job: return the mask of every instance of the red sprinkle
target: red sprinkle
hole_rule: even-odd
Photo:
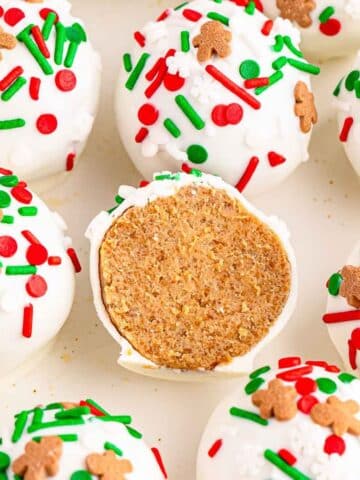
[[[319,28],[322,33],[327,36],[336,36],[341,30],[342,26],[339,20],[335,19],[336,18],[331,18],[324,23],[320,23]]]
[[[252,177],[259,163],[259,159],[256,157],[252,157],[249,162],[244,173],[235,187],[236,188],[242,193],[248,184]]]
[[[75,88],[77,83],[77,79],[75,74],[72,70],[64,69],[59,71],[58,71],[55,77],[55,81],[57,88],[61,91],[66,92],[71,91]]]
[[[21,203],[26,204],[30,204],[32,200],[33,197],[31,192],[24,187],[19,185],[16,185],[18,186],[11,188],[11,193],[14,198]]]
[[[57,23],[59,21],[59,17],[56,11],[52,9],[48,8],[44,8],[39,11],[40,18],[41,17],[43,20],[47,20],[46,19],[50,12],[51,13],[55,13],[56,15],[55,23]]]
[[[324,323],[329,324],[337,323],[341,323],[349,321],[360,320],[360,310],[354,310],[350,311],[333,313],[329,313],[324,315],[323,318]]]
[[[4,18],[5,22],[10,26],[14,26],[22,20],[25,16],[24,12],[21,9],[17,8],[10,8],[10,9],[6,11]]]
[[[268,160],[271,167],[275,167],[282,164],[286,162],[286,158],[275,152],[272,151],[268,153]]]
[[[85,406],[89,408],[92,415],[100,417],[102,417],[106,415],[101,411],[99,410],[94,406],[84,401],[80,401],[79,405],[81,406]]]
[[[4,12],[3,7],[0,6],[0,18],[2,16]]]
[[[151,450],[153,454],[164,477],[166,479],[168,478],[166,470],[160,453],[158,449],[156,447],[152,447]]]
[[[134,38],[137,42],[140,45],[138,46],[144,47],[146,43],[146,41],[145,36],[140,32],[138,31],[134,33]]]
[[[202,16],[202,14],[201,13],[191,9],[184,9],[183,12],[182,11],[184,17],[190,21],[195,22],[199,20]]]
[[[184,86],[185,83],[185,79],[179,75],[179,73],[175,74],[175,75],[167,73],[164,78],[164,87],[169,91],[176,91],[180,89]]]
[[[11,175],[13,172],[10,170],[0,167],[0,174],[5,175]]]
[[[159,62],[147,75],[147,79],[152,78],[150,79],[154,78],[154,80],[145,91],[145,95],[147,98],[151,98],[155,93],[161,85],[167,72],[167,68],[165,58],[160,58]],[[156,67],[157,67],[157,71],[155,73],[155,68]],[[155,74],[153,76],[153,71]]]
[[[0,91],[3,91],[7,89],[11,84],[15,82],[18,77],[24,72],[23,68],[19,66],[18,66],[13,69],[1,80],[0,81]]]
[[[72,262],[76,273],[77,273],[81,272],[82,268],[79,260],[74,248],[69,248],[67,251],[67,253],[70,258]]]
[[[142,188],[143,188],[150,184],[150,182],[146,180],[141,180],[139,183],[139,187]]]
[[[331,435],[326,438],[324,446],[324,452],[329,455],[336,453],[336,454],[343,455],[346,449],[346,445],[344,439],[336,435]]]
[[[250,89],[252,89],[269,85],[269,78],[267,77],[260,77],[256,78],[250,79],[244,81],[244,84],[245,88]]]
[[[27,230],[24,230],[21,232],[24,237],[28,242],[32,244],[36,244],[40,245],[40,241],[36,238],[34,234]]]
[[[17,244],[16,240],[12,237],[8,236],[0,236],[0,256],[7,258],[12,257],[16,252],[18,247]]]
[[[325,369],[327,371],[333,373],[340,373],[341,371],[341,369],[335,365],[327,365]]]
[[[37,128],[40,133],[46,135],[53,133],[57,128],[58,123],[57,119],[54,115],[50,114],[44,114],[39,116],[36,123]]]
[[[38,26],[33,26],[31,30],[31,32],[38,47],[41,52],[45,58],[50,58],[50,53],[48,49],[40,29]]]
[[[41,84],[41,80],[39,78],[35,77],[31,77],[30,81],[29,88],[30,97],[34,100],[38,100],[39,98],[39,93]]]
[[[296,382],[295,387],[297,391],[300,395],[308,395],[316,391],[317,387],[317,385],[315,381],[311,378],[307,377],[299,378]]]
[[[23,317],[23,324],[22,335],[26,338],[31,338],[32,334],[33,320],[33,308],[32,304],[30,304],[25,307],[24,306]]]
[[[328,366],[327,362],[323,361],[319,361],[311,360],[312,361],[308,361],[304,362],[308,365],[315,366],[322,368],[326,368]]]
[[[135,137],[135,142],[138,143],[142,143],[148,135],[149,134],[149,130],[147,128],[143,127],[138,131],[138,132]]]
[[[344,122],[341,132],[339,137],[341,142],[345,142],[347,141],[352,127],[354,123],[354,118],[352,117],[347,117]]]
[[[157,19],[156,21],[159,22],[164,20],[169,17],[169,16],[171,12],[171,11],[172,10],[168,9],[163,12],[162,13]]]
[[[192,169],[188,164],[184,162],[181,167],[181,170],[185,173],[189,174],[191,173]]]
[[[243,109],[240,105],[236,103],[232,103],[226,108],[226,112],[225,113],[226,119],[229,124],[236,125],[242,120],[243,114]]]
[[[213,108],[211,116],[214,123],[216,125],[220,127],[223,127],[227,125],[226,112],[226,105],[218,105]]]
[[[155,124],[159,117],[159,112],[157,108],[153,105],[148,103],[141,106],[138,112],[138,117],[139,121],[145,125],[150,126]]]
[[[30,265],[36,265],[36,266],[44,264],[47,261],[48,257],[48,253],[46,248],[40,244],[31,244],[27,250],[26,255],[27,260]]]
[[[41,297],[45,295],[47,291],[47,284],[45,280],[42,276],[38,275],[32,275],[29,279],[26,284],[26,290],[29,295],[35,298],[37,298]]]
[[[313,369],[313,367],[308,365],[301,367],[297,368],[278,373],[276,377],[285,381],[290,381],[288,382],[295,381],[305,375],[312,373]]]
[[[305,414],[309,414],[314,406],[318,403],[319,403],[316,397],[315,397],[311,395],[305,395],[298,400],[297,404],[298,408],[301,412]]]
[[[57,256],[51,256],[48,258],[48,262],[49,266],[56,266],[61,265],[62,261],[61,257]]]
[[[221,439],[219,439],[214,442],[214,443],[210,448],[208,452],[208,456],[211,458],[214,458],[221,448],[223,444],[223,440]]]
[[[271,33],[274,23],[272,20],[266,20],[261,30],[261,33],[266,36],[267,36]]]
[[[280,449],[278,452],[279,457],[283,460],[289,465],[292,466],[297,462],[297,458],[290,452],[286,449]]]
[[[299,357],[284,357],[279,360],[278,365],[279,368],[287,368],[297,366],[301,364],[301,358]]]
[[[76,156],[76,154],[74,153],[69,153],[66,160],[66,171],[70,171],[73,170],[75,162]]]

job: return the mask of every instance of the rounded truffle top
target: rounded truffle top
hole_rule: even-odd
[[[352,480],[358,467],[360,448],[360,382],[356,377],[322,361],[309,361],[303,363],[299,357],[291,357],[281,359],[276,370],[267,365],[251,373],[248,379],[243,381],[238,390],[231,395],[215,410],[205,430],[200,446],[198,458],[197,480],[214,480],[221,477],[230,480],[263,480],[267,478],[285,478],[321,480]]]
[[[56,403],[20,412],[15,415],[14,425],[7,431],[2,431],[2,442],[0,446],[0,474],[9,479],[23,478],[25,480],[49,477],[59,480],[67,479],[76,480],[106,479],[111,480],[162,480],[167,477],[160,453],[157,448],[150,449],[142,439],[142,434],[132,426],[132,418],[128,415],[113,415],[107,412],[92,399],[76,403]]]
[[[70,11],[70,3],[65,0],[41,0],[36,2],[24,0],[0,0],[0,141],[2,148],[2,166],[15,170],[26,180],[38,179],[73,169],[76,156],[80,154],[93,124],[98,97],[100,74],[100,59],[88,39],[86,31],[81,21],[73,17]]]
[[[305,61],[299,47],[299,33],[289,22],[281,19],[271,21],[256,9],[253,1],[246,6],[239,2],[215,2],[208,0],[195,0],[177,8],[165,10],[159,18],[134,33],[136,47],[124,55],[124,63],[117,95],[117,109],[119,128],[124,144],[137,167],[148,180],[154,172],[164,170],[179,171],[183,163],[210,173],[220,175],[224,180],[249,194],[255,194],[275,186],[308,157],[307,149],[310,130],[318,118],[310,86],[310,74],[319,74],[319,68]]]

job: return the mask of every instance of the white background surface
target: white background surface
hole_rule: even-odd
[[[205,384],[168,383],[134,375],[116,366],[118,347],[98,322],[92,305],[87,266],[88,245],[83,235],[89,220],[102,209],[114,206],[113,198],[120,183],[137,184],[140,178],[125,153],[117,136],[113,107],[113,96],[117,72],[120,67],[122,55],[131,39],[132,32],[154,17],[167,6],[175,6],[179,1],[141,0],[74,0],[74,13],[85,19],[93,42],[100,51],[103,59],[104,71],[100,110],[89,145],[78,166],[67,181],[43,196],[51,207],[58,210],[66,219],[84,268],[78,279],[77,296],[72,314],[51,351],[26,369],[0,382],[0,427],[10,420],[11,414],[20,409],[51,401],[77,400],[91,396],[110,410],[119,413],[130,413],[150,444],[161,448],[171,480],[194,480],[196,451],[200,435],[208,417],[217,403],[234,385],[234,381]],[[293,176],[277,190],[256,199],[254,203],[268,213],[275,213],[286,221],[291,231],[299,265],[300,281],[300,296],[297,311],[285,331],[261,354],[256,363],[275,362],[278,357],[291,354],[300,354],[304,357],[339,362],[321,319],[326,300],[325,282],[330,274],[342,265],[359,236],[360,218],[360,185],[337,140],[337,132],[330,107],[332,98],[330,94],[342,73],[345,62],[334,62],[325,66],[315,85],[319,100],[320,119],[313,136],[310,161],[299,168]]]

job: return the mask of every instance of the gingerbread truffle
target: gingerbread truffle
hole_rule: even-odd
[[[105,326],[121,347],[119,363],[128,368],[150,375],[168,376],[179,371],[225,374],[238,374],[251,369],[253,357],[285,324],[294,308],[297,287],[295,262],[287,231],[283,224],[273,217],[268,218],[247,202],[237,190],[216,177],[204,174],[196,169],[188,173],[164,173],[155,175],[153,182],[140,188],[120,187],[117,200],[121,204],[109,213],[102,212],[91,224],[87,234],[91,242],[91,278],[96,309]]]

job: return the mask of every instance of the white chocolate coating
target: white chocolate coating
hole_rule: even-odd
[[[297,49],[301,37],[288,21],[277,19],[269,35],[264,35],[261,31],[267,18],[256,10],[253,15],[246,13],[244,8],[228,1],[218,3],[207,0],[196,0],[177,10],[171,9],[166,10],[168,17],[161,21],[148,23],[140,32],[145,38],[145,46],[131,49],[133,67],[145,52],[150,54],[144,69],[132,90],[127,89],[126,84],[132,73],[127,73],[122,66],[116,97],[116,106],[119,131],[124,145],[138,169],[146,179],[151,179],[154,172],[164,170],[179,171],[184,162],[207,173],[219,175],[231,185],[237,185],[247,169],[251,158],[256,157],[260,160],[251,178],[241,191],[248,195],[254,195],[275,187],[282,181],[300,164],[308,159],[308,148],[310,133],[303,133],[300,128],[299,119],[294,112],[294,90],[297,82],[302,81],[310,87],[310,75],[288,64],[281,68],[285,77],[259,94],[255,88],[244,88],[244,79],[238,69],[245,60],[254,60],[260,68],[259,77],[268,77],[276,72],[272,66],[273,62],[281,56],[305,62],[284,46],[280,52],[273,51],[276,35],[289,36]],[[223,27],[232,32],[231,55],[225,58],[214,56],[208,62],[200,63],[197,59],[197,50],[192,44],[193,38],[199,34],[201,26],[210,20],[207,16],[209,12],[215,12],[229,19],[229,26]],[[254,109],[210,75],[205,68],[209,66],[215,67],[262,104],[259,109]],[[211,117],[215,107],[221,105],[228,106],[235,103],[243,109],[243,117],[239,123],[221,126]],[[159,60],[165,56],[171,48],[177,52],[166,60],[167,73],[157,91],[149,98],[144,94],[158,78],[149,81],[146,77]],[[183,95],[205,123],[204,128],[197,129],[182,112],[175,100],[178,95]],[[138,117],[138,113],[143,104],[150,104],[158,110],[158,120],[150,126],[142,123]],[[199,145],[207,151],[200,159],[204,163],[194,163],[188,149],[193,145]],[[172,81],[178,72],[185,84],[175,91],[168,91],[167,81]],[[182,133],[176,138],[164,127],[165,119],[173,121]],[[275,166],[271,166],[268,155],[272,150],[287,160]],[[181,32],[189,32],[190,51],[186,52],[181,51]],[[189,9],[201,15],[200,20],[192,21],[184,17]],[[141,142],[137,143],[135,139],[139,131],[146,128],[149,135]]]
[[[28,205],[16,200],[12,193],[12,188],[0,185],[0,197],[4,194],[9,195],[11,202],[9,206],[2,209],[4,217],[0,225],[0,244],[2,246],[5,237],[11,237],[11,243],[16,245],[16,252],[7,257],[3,256],[4,250],[0,245],[0,259],[2,266],[0,272],[0,377],[8,373],[16,367],[28,360],[41,349],[45,347],[57,334],[63,325],[69,314],[73,303],[75,284],[74,267],[66,251],[71,247],[71,240],[66,234],[67,227],[59,215],[50,211],[46,205],[32,192],[32,201]],[[47,286],[40,292],[38,297],[34,297],[34,290],[28,287],[30,281],[34,281],[34,273],[16,274],[7,274],[7,266],[29,266],[35,263],[36,275],[41,277],[40,283]],[[23,333],[25,308],[32,305],[32,332],[29,336]],[[46,249],[43,258],[38,261],[36,254],[34,263],[33,256],[28,257],[31,248],[34,248],[35,238]],[[37,211],[36,216],[24,216],[19,213],[20,208],[36,207]],[[0,175],[0,184],[8,176]],[[13,217],[13,223],[3,223],[8,219]],[[54,265],[49,264],[55,256],[57,260]],[[34,239],[28,235],[24,232],[31,233]]]
[[[314,0],[315,5],[315,9],[310,12],[312,22],[311,26],[304,28],[295,23],[301,32],[301,46],[304,52],[308,57],[317,60],[326,60],[330,58],[345,56],[355,52],[360,46],[360,5],[358,0],[333,0],[330,2],[327,0]],[[277,7],[277,0],[261,0],[265,14],[273,18],[279,15],[280,11]],[[322,25],[319,17],[324,10],[329,7],[333,7],[334,11],[331,16],[327,24]]]
[[[1,49],[2,59],[0,63],[0,80],[16,67],[20,66],[23,70],[21,76],[27,82],[8,102],[0,98],[0,121],[19,118],[25,121],[25,126],[18,128],[0,130],[0,141],[2,148],[2,156],[1,161],[3,166],[14,170],[27,181],[47,177],[72,169],[74,163],[83,150],[95,118],[100,85],[101,69],[100,57],[95,51],[89,40],[80,42],[72,67],[64,65],[70,42],[66,39],[61,65],[55,62],[56,27],[53,26],[46,44],[51,57],[46,59],[53,70],[53,74],[45,74],[23,42],[19,41],[13,50]],[[66,0],[47,0],[37,3],[33,3],[22,0],[0,0],[0,11],[4,11],[0,18],[0,26],[5,32],[16,36],[30,24],[38,25],[42,30],[44,22],[39,13],[45,8],[57,12],[61,23],[67,28],[76,23],[83,23],[72,16],[70,3]],[[56,76],[60,70],[69,70],[76,76],[76,85],[66,92],[57,87]],[[49,134],[40,133],[37,124],[40,115],[54,115],[57,120],[57,128]],[[13,9],[20,9],[26,16],[13,26],[9,25],[8,15]],[[38,100],[34,100],[30,94],[31,77],[40,79]]]
[[[359,437],[347,433],[342,436],[342,440],[345,444],[345,451],[342,456],[336,453],[328,454],[324,452],[325,440],[333,434],[331,429],[314,423],[309,414],[298,410],[295,417],[288,421],[278,421],[273,417],[268,420],[268,425],[264,426],[249,420],[231,415],[230,408],[235,407],[249,411],[259,415],[259,410],[252,402],[251,396],[243,390],[250,379],[244,379],[239,384],[239,388],[219,405],[211,417],[204,432],[198,453],[197,472],[196,480],[215,480],[222,478],[229,480],[282,480],[293,478],[312,480],[355,480],[358,469],[360,450]],[[312,372],[304,376],[316,381],[321,378],[329,379],[337,385],[335,394],[341,401],[350,400],[360,401],[360,380],[354,379],[349,383],[344,383],[338,378],[339,373],[332,373],[320,367],[313,367]],[[295,457],[296,461],[293,467],[304,475],[287,475],[265,458],[263,453],[268,449],[277,454],[281,449],[285,449]],[[272,370],[260,376],[266,382],[259,388],[266,389],[270,380],[274,379],[279,370]],[[311,395],[323,403],[330,396],[317,388]],[[223,441],[221,447],[212,458],[208,452],[217,440]],[[285,386],[295,386],[295,382],[284,382]],[[298,392],[296,400],[300,400],[301,396]],[[300,367],[290,367],[282,370],[287,370]],[[360,414],[356,416],[360,421]]]
[[[360,320],[356,320],[352,321],[347,321],[332,323],[327,323],[328,332],[333,343],[341,357],[347,370],[355,374],[360,374],[360,343],[358,342],[358,348],[355,347],[355,360],[356,368],[352,365],[351,358],[351,349],[349,343],[352,338],[355,339],[356,332],[359,339],[360,335]],[[329,314],[341,312],[349,312],[357,310],[353,306],[349,305],[347,301],[343,296],[339,295],[334,296],[329,293],[327,299],[326,313]],[[360,242],[354,248],[347,260],[346,265],[351,265],[356,267],[360,266]]]
[[[214,377],[242,375],[253,368],[253,361],[258,352],[279,333],[288,321],[294,310],[297,297],[297,272],[295,256],[289,240],[290,236],[284,223],[275,217],[267,217],[253,206],[234,188],[227,184],[218,177],[205,174],[199,177],[189,174],[175,174],[176,179],[155,180],[145,187],[137,189],[133,187],[123,186],[119,188],[118,195],[126,200],[110,214],[104,211],[99,214],[92,222],[88,228],[86,235],[91,242],[90,259],[90,274],[95,306],[98,315],[103,324],[110,334],[120,344],[120,356],[118,362],[121,366],[141,374],[174,380],[200,380]],[[218,366],[213,370],[204,372],[200,371],[194,372],[174,370],[158,366],[138,353],[127,340],[121,336],[111,320],[103,303],[99,273],[99,250],[106,233],[114,221],[119,217],[129,208],[134,206],[143,207],[149,202],[161,197],[174,195],[181,187],[192,184],[202,185],[226,191],[227,194],[241,202],[247,210],[274,231],[279,238],[287,254],[291,267],[291,290],[286,304],[276,323],[272,326],[267,336],[254,347],[250,352],[243,356],[234,358],[227,364]]]
[[[24,432],[16,443],[12,439],[14,428],[0,430],[4,442],[0,447],[0,452],[9,455],[12,462],[18,458],[24,453],[25,445],[34,437],[68,435],[77,435],[77,439],[73,441],[63,441],[63,451],[59,463],[59,470],[57,474],[51,477],[55,480],[71,480],[73,475],[79,471],[87,471],[86,464],[86,456],[93,454],[102,454],[106,452],[105,443],[111,443],[122,451],[123,456],[117,455],[118,461],[125,460],[131,462],[132,472],[125,475],[126,480],[141,480],[145,478],[151,480],[163,480],[164,476],[151,450],[141,438],[136,438],[127,431],[126,425],[116,421],[102,421],[100,417],[93,415],[84,415],[80,417],[81,424],[47,427],[39,425],[36,431],[26,432],[34,423],[34,415],[33,411],[29,413]],[[60,407],[49,410],[43,410],[42,423],[57,421],[54,415],[63,411]],[[9,466],[7,479],[11,480],[15,478]],[[80,478],[98,478],[89,476]]]

